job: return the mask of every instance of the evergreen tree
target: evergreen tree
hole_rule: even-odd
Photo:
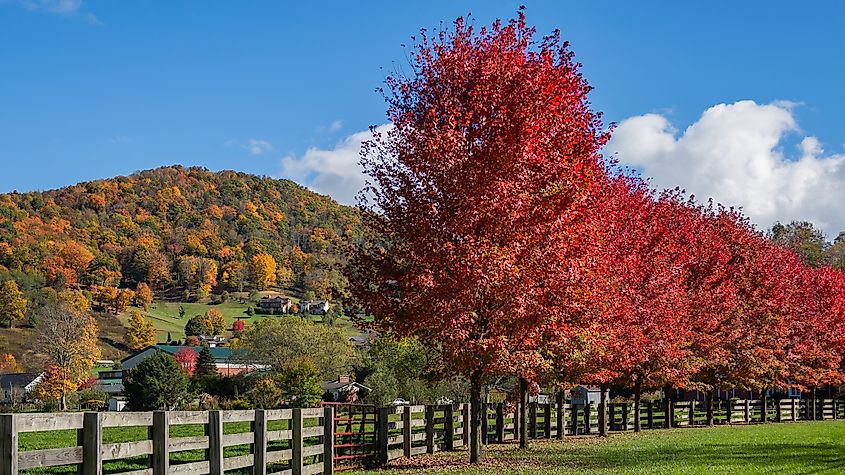
[[[208,346],[204,346],[200,352],[196,362],[195,374],[200,375],[213,375],[217,374],[217,370],[214,359]]]
[[[188,382],[187,375],[181,370],[179,365],[173,357],[160,351],[142,361],[134,368],[128,371],[124,384],[124,392],[128,398],[128,404],[131,410],[142,411],[172,409],[187,396]]]

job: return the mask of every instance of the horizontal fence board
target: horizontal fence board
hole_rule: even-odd
[[[278,430],[276,431],[267,431],[267,441],[278,441],[291,440],[292,436],[292,430]]]
[[[313,475],[322,473],[324,468],[322,463],[317,463],[308,465],[302,467],[302,475]]]
[[[224,447],[236,445],[248,444],[252,444],[255,439],[255,434],[252,432],[243,432],[245,433],[228,434],[224,434],[222,438],[222,443]]]
[[[108,444],[102,445],[101,452],[103,460],[112,460],[132,457],[136,456],[152,454],[153,452],[153,444],[152,440],[145,440],[141,441],[127,442],[122,443]]]
[[[316,445],[302,448],[302,455],[303,457],[307,456],[311,456],[323,454],[324,450],[324,446],[322,444]]]
[[[243,468],[253,465],[254,461],[254,454],[248,454],[246,455],[224,458],[223,462],[223,466],[224,470],[231,470]]]
[[[284,461],[291,460],[292,456],[292,449],[284,449],[286,450],[270,451],[267,452],[266,457],[267,463],[275,463]]]
[[[103,428],[110,427],[143,426],[151,426],[152,424],[153,416],[151,412],[106,412],[102,414],[102,424]]]
[[[205,449],[209,448],[209,436],[198,436],[196,437],[191,437],[171,438],[168,442],[168,448],[170,452],[200,449]]]
[[[237,422],[254,421],[255,417],[255,411],[251,410],[232,410],[228,411],[222,411],[222,419],[224,423],[231,422]]]
[[[174,465],[170,466],[169,474],[174,475],[201,475],[210,473],[210,461],[199,461],[197,462],[193,462]]]
[[[426,453],[427,449],[427,447],[423,446],[419,447],[412,447],[410,451],[411,456]]]
[[[272,410],[266,410],[265,413],[268,420],[286,420],[291,419],[292,415],[292,409],[274,409]]]
[[[208,411],[173,411],[169,413],[169,421],[170,425],[184,425],[203,424],[207,424],[209,419]]]
[[[306,438],[311,437],[322,436],[324,432],[323,426],[316,426],[312,427],[302,428],[302,437]]]
[[[307,419],[308,418],[312,418],[323,417],[324,413],[323,408],[311,408],[307,409],[301,409],[301,413],[303,418]]]
[[[18,468],[22,470],[32,468],[47,467],[82,463],[83,458],[83,450],[81,446],[75,447],[46,449],[22,452],[18,454]]]
[[[15,414],[17,431],[20,432],[34,432],[49,431],[69,429],[81,429],[83,424],[83,413],[54,413],[50,414],[40,413],[32,413],[30,414]]]

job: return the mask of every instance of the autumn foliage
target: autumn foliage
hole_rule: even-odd
[[[845,275],[834,269],[808,267],[795,253],[770,241],[736,210],[709,203],[703,205],[678,190],[655,192],[629,170],[620,170],[599,155],[609,135],[587,102],[588,87],[567,44],[555,33],[537,41],[521,10],[518,19],[477,29],[459,17],[452,27],[432,35],[423,31],[409,55],[412,75],[396,74],[387,78],[388,130],[377,131],[362,152],[361,162],[371,184],[360,197],[369,239],[357,248],[351,275],[355,294],[375,317],[374,325],[386,333],[416,337],[441,357],[441,374],[462,374],[471,381],[472,403],[479,404],[481,386],[495,376],[511,374],[551,388],[571,383],[630,386],[636,394],[663,387],[701,389],[812,387],[842,384],[845,341]],[[470,460],[478,461],[478,414],[471,416]]]

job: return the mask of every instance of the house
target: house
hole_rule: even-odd
[[[599,386],[585,385],[579,385],[572,388],[570,391],[571,404],[587,404],[598,405],[601,401],[601,389]],[[605,396],[607,401],[610,401],[610,395],[609,390],[605,390]]]
[[[126,408],[128,401],[126,397],[122,396],[111,396],[108,401],[108,410],[113,412],[117,412],[122,411]]]
[[[324,315],[328,311],[330,307],[330,303],[325,300],[307,300],[301,302],[299,307],[300,309],[300,313],[307,314],[313,314]]]
[[[101,391],[109,395],[121,394],[123,390],[123,370],[106,370],[98,372],[98,378],[96,388]]]
[[[258,308],[262,313],[281,314],[289,312],[291,307],[291,302],[288,297],[278,296],[273,297],[263,297],[258,302]]]
[[[336,402],[357,402],[372,390],[370,388],[351,380],[350,376],[342,375],[335,380],[321,383],[321,387],[325,393],[324,399],[330,400]]]
[[[20,402],[23,398],[25,394],[29,393],[43,379],[44,373],[20,373],[0,374],[0,403],[7,404]]]
[[[211,354],[215,361],[215,365],[219,374],[226,376],[230,376],[259,369],[264,369],[266,365],[257,364],[247,359],[247,353],[243,351],[237,351],[227,347],[209,347]],[[174,345],[155,345],[140,351],[126,358],[121,361],[124,372],[133,368],[139,364],[143,360],[159,351],[172,355],[184,348],[193,348],[198,354],[201,349],[200,347],[193,347]]]
[[[201,335],[197,337],[201,344],[205,346],[209,346],[211,348],[224,347],[229,342],[228,338],[220,336],[215,336]]]
[[[372,341],[378,338],[379,334],[375,330],[366,329],[362,333],[349,337],[349,341],[351,345],[357,349],[361,350],[365,350],[370,348]]]

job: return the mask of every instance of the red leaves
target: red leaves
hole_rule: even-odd
[[[361,162],[372,182],[371,201],[362,202],[370,235],[354,258],[352,289],[383,331],[415,336],[442,354],[448,373],[479,374],[515,373],[534,380],[638,384],[645,388],[667,385],[769,387],[791,380],[813,385],[838,381],[845,331],[845,278],[836,271],[806,269],[793,253],[769,243],[734,209],[699,205],[676,190],[656,193],[639,180],[611,173],[599,152],[609,136],[585,97],[590,89],[566,45],[556,33],[537,43],[521,12],[519,18],[475,31],[460,18],[451,30],[423,36],[411,55],[413,76],[389,76],[388,116],[395,127],[365,144]]]

